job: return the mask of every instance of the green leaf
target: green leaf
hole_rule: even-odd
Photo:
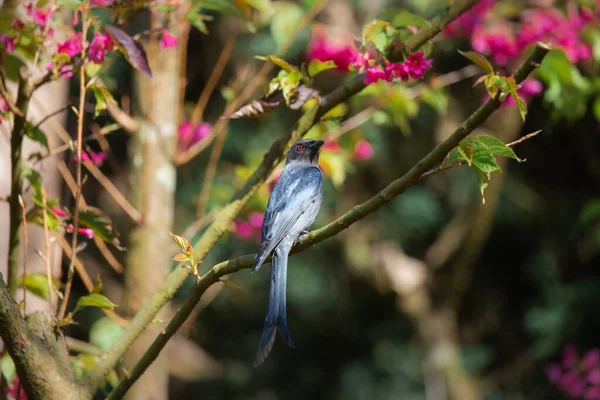
[[[48,278],[46,273],[36,273],[34,274],[28,274],[25,278],[25,286],[26,290],[46,300],[50,299],[50,291],[48,285]],[[53,278],[52,281],[53,289],[60,288],[61,284],[60,280]],[[19,287],[23,287],[23,279],[21,276],[19,279]]]
[[[380,20],[374,20],[367,24],[363,29],[363,46],[370,42],[374,44],[377,50],[384,53],[388,47],[393,41],[395,36],[396,31],[388,22]]]
[[[337,68],[336,64],[332,61],[331,60],[324,62],[315,59],[310,62],[308,66],[308,73],[310,77],[313,77],[322,72],[326,70]]]
[[[600,96],[595,98],[593,105],[593,112],[595,117],[598,122],[600,122]]]
[[[406,10],[393,9],[385,12],[386,17],[382,18],[390,22],[394,28],[401,28],[411,26],[420,28],[427,27],[431,25],[428,21],[419,15],[410,12]]]
[[[28,138],[39,143],[49,152],[49,147],[48,140],[46,134],[42,130],[30,123],[26,121],[25,126],[25,133]]]
[[[102,64],[99,64],[91,62],[90,63],[86,63],[84,68],[85,70],[86,76],[90,79],[94,77],[99,73],[103,66]]]
[[[298,71],[298,68],[290,64],[286,61],[274,55],[269,55],[267,56],[255,56],[255,58],[261,60],[265,61],[269,61],[273,63],[283,69],[290,72],[294,71]]]
[[[73,314],[86,307],[96,307],[101,309],[110,310],[112,311],[117,306],[104,296],[96,293],[93,293],[88,295],[80,297],[73,312]]]
[[[1,361],[1,372],[4,377],[6,382],[11,383],[16,375],[16,368],[14,363],[8,352],[5,352],[2,357],[0,363]]]
[[[101,210],[94,207],[87,206],[79,208],[79,225],[82,227],[86,227],[92,229],[96,235],[104,241],[112,244],[119,249],[123,250],[117,233],[109,216]]]
[[[469,166],[473,165],[472,164],[473,156],[473,144],[471,140],[464,140],[459,143],[457,150],[461,156],[462,160],[466,161]]]
[[[490,172],[485,172],[481,170],[478,168],[473,168],[474,173],[475,172],[482,197],[482,203],[485,204],[485,200],[484,193],[485,190],[489,184],[490,180]]]
[[[288,41],[300,23],[304,15],[304,11],[299,5],[294,2],[288,1],[278,1],[272,4],[276,12],[272,15],[271,26],[271,33],[278,49],[281,49]]]
[[[519,158],[515,153],[512,148],[507,146],[499,139],[495,137],[487,135],[481,135],[473,138],[473,140],[479,141],[486,145],[494,156],[502,156],[506,157],[511,158],[519,162],[523,162],[524,160]]]
[[[501,170],[494,156],[491,152],[488,146],[482,142],[477,140],[472,140],[472,147],[473,155],[472,162],[473,166],[479,169],[484,172],[491,172]]]
[[[289,106],[293,99],[293,95],[295,94],[295,90],[299,85],[302,78],[302,74],[298,71],[293,71],[286,77],[281,79],[281,84],[283,95],[286,101],[286,104]]]
[[[123,327],[108,317],[104,316],[94,322],[90,330],[89,337],[90,343],[103,350],[108,350],[121,336],[123,329]]]
[[[486,57],[478,53],[473,51],[469,51],[465,52],[458,50],[459,53],[477,65],[490,74],[494,73],[493,67]]]
[[[96,100],[95,112],[95,116],[99,116],[100,112],[108,108],[108,102],[115,104],[117,103],[110,92],[105,87],[93,85],[91,88],[95,96]]]
[[[43,206],[42,185],[41,177],[38,171],[29,167],[25,166],[23,169],[23,174],[24,178],[28,180],[34,193],[33,201],[39,206]]]
[[[50,209],[59,202],[56,198],[51,201],[47,201],[46,214],[48,229],[54,232],[58,231],[61,225],[61,219],[55,214]],[[41,204],[40,205],[36,204],[36,206],[29,210],[26,215],[26,220],[28,223],[32,223],[42,227],[44,226],[43,215],[43,208]],[[42,202],[40,199],[40,203]]]
[[[527,114],[527,105],[523,99],[519,97],[515,86],[512,86],[510,92],[512,96],[516,102],[520,115],[523,121],[524,121]]]
[[[25,63],[19,58],[11,54],[5,53],[3,55],[4,59],[5,57],[4,62],[3,69],[6,75],[6,77],[9,81],[18,82],[19,80],[19,72],[21,68],[25,67]]]

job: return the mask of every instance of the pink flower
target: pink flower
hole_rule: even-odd
[[[113,50],[114,46],[113,42],[111,38],[108,34],[102,34],[96,31],[95,36],[90,45],[89,60],[95,63],[102,63],[106,52]]]
[[[162,35],[160,42],[160,48],[164,50],[165,49],[171,47],[173,47],[177,45],[177,40],[176,36],[172,34],[169,30],[163,28]]]
[[[584,397],[585,400],[600,400],[600,386],[593,386],[586,390]]]
[[[355,145],[353,153],[353,159],[358,160],[366,160],[371,159],[374,153],[374,150],[372,146],[367,140],[361,139]]]
[[[242,239],[247,239],[253,236],[254,234],[254,229],[250,223],[248,222],[235,222],[235,235]]]
[[[314,32],[311,40],[308,46],[307,56],[308,60],[333,61],[337,67],[338,70],[344,72],[348,70],[354,59],[358,54],[356,48],[349,42],[346,44],[340,44],[330,41],[326,36],[324,29],[320,27],[317,27]]]
[[[57,53],[60,54],[66,54],[69,58],[73,58],[75,56],[80,54],[82,50],[81,33],[77,33],[65,42],[58,44],[58,48]]]
[[[547,366],[546,365],[545,372],[546,376],[549,382],[553,384],[557,384],[559,382],[563,372],[559,364],[554,363]]]
[[[87,152],[83,151],[81,155],[82,163],[84,163],[90,160],[90,158]],[[71,161],[73,165],[77,163],[77,156],[78,155],[74,154]]]
[[[48,21],[52,16],[51,10],[46,10],[39,8],[34,8],[32,3],[30,3],[25,6],[26,13],[33,19],[34,23],[38,25],[42,31],[44,30],[46,25]]]
[[[600,369],[596,368],[595,368],[591,370],[590,370],[587,376],[587,380],[589,383],[597,385],[600,384]]]
[[[104,7],[111,6],[114,2],[116,0],[91,0],[90,3],[90,5],[100,7]]]
[[[425,73],[432,65],[432,60],[426,59],[424,57],[424,52],[418,52],[413,54],[410,54],[404,64],[406,70],[409,76],[413,79],[422,79]]]
[[[575,367],[576,363],[578,362],[579,356],[577,350],[574,345],[568,345],[563,349],[563,353],[562,366],[565,368],[571,368]]]
[[[373,65],[375,61],[375,56],[366,51],[365,53],[357,55],[351,59],[351,64],[354,70],[359,71],[357,72],[362,72]]]
[[[97,166],[101,166],[103,163],[107,158],[107,157],[106,153],[102,152],[97,152],[89,151],[90,158],[93,164]]]
[[[585,353],[582,358],[581,362],[583,370],[587,371],[597,366],[600,361],[600,349],[592,349]]]
[[[51,209],[51,210],[57,217],[61,218],[65,218],[67,217],[67,213],[61,208],[58,206],[53,206]]]
[[[257,228],[261,230],[263,222],[264,218],[264,213],[256,212],[254,212],[249,215],[248,221],[253,228]]]
[[[74,75],[73,68],[71,65],[64,65],[59,68],[59,72],[58,70],[61,79],[68,79],[72,77]]]
[[[477,26],[474,32],[471,44],[475,51],[491,55],[493,60],[500,65],[505,65],[519,55],[519,50],[517,46],[517,42],[508,23],[497,23],[493,25]]]
[[[386,80],[387,76],[385,71],[376,66],[367,69],[367,73],[364,79],[364,83],[367,85],[378,82],[380,80]]]
[[[12,27],[15,29],[22,29],[24,27],[24,23],[19,19],[15,19],[12,23]]]
[[[388,81],[392,81],[396,79],[400,79],[403,81],[409,81],[409,72],[406,63],[388,63],[386,67],[386,77]]]
[[[211,132],[212,128],[211,124],[205,122],[199,124],[194,131],[194,134],[192,138],[192,144],[196,143],[209,136]]]
[[[3,33],[0,33],[0,43],[2,43],[7,52],[14,52],[15,48],[15,44],[17,37],[15,36],[9,36]]]
[[[0,95],[0,112],[7,112],[9,109],[8,103],[6,101],[3,96]]]
[[[342,149],[338,142],[334,140],[325,140],[325,142],[322,146],[321,148],[323,151],[334,152],[332,153],[337,153],[342,151]]]
[[[90,228],[78,228],[77,232],[82,235],[88,238],[89,239],[93,239],[94,237],[94,231]]]
[[[561,378],[558,385],[568,396],[575,397],[579,397],[583,395],[586,385],[585,380],[580,377],[576,372],[572,371],[567,371]]]
[[[469,36],[474,32],[475,28],[483,22],[486,16],[495,4],[496,0],[483,0],[462,15],[444,29],[444,33],[450,37],[463,36]]]
[[[19,384],[19,377],[15,376],[8,386],[4,388],[3,395],[9,400],[15,400],[18,398],[22,400],[28,400],[25,392],[23,386]]]

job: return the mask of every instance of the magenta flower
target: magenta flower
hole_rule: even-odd
[[[563,351],[561,364],[551,364],[546,367],[545,371],[548,381],[558,387],[567,396],[574,399],[600,400],[600,349],[592,349],[586,352],[584,356],[580,358],[576,348],[572,345],[566,345]]]
[[[193,144],[202,140],[209,136],[211,132],[212,128],[211,124],[205,122],[199,124],[194,131],[194,134],[192,138],[192,144]]]
[[[585,400],[600,400],[600,386],[593,386],[586,390],[584,397]]]
[[[21,29],[25,26],[24,25],[23,21],[19,19],[15,19],[12,23],[12,27],[15,29]]]
[[[67,217],[67,213],[61,208],[58,206],[53,206],[51,209],[51,210],[57,217],[61,218],[65,218]]]
[[[597,366],[600,361],[600,349],[593,349],[591,350],[590,350],[584,354],[581,361],[581,365],[584,371],[588,371],[592,369]]]
[[[325,140],[325,143],[322,145],[321,149],[324,151],[332,152],[334,153],[338,153],[342,151],[342,149],[338,142],[334,140]]]
[[[392,81],[396,79],[400,79],[403,81],[409,81],[409,73],[408,66],[404,63],[388,63],[386,67],[386,77],[388,81]]]
[[[0,112],[6,112],[10,109],[9,108],[8,104],[2,95],[0,95]]]
[[[491,55],[493,60],[500,65],[505,65],[519,55],[519,50],[517,46],[517,42],[508,23],[497,23],[493,25],[476,26],[471,43],[472,47],[475,51]]]
[[[177,40],[176,36],[172,34],[169,30],[163,28],[162,32],[162,36],[160,42],[160,48],[164,50],[165,49],[171,47],[177,46]]]
[[[60,54],[66,54],[69,58],[73,58],[75,56],[80,54],[82,50],[81,33],[77,33],[66,41],[58,44],[58,48],[57,53]]]
[[[77,232],[82,235],[88,238],[89,239],[93,239],[94,237],[94,231],[90,228],[78,228]]]
[[[89,60],[95,63],[100,63],[104,62],[105,53],[113,50],[114,46],[113,42],[111,38],[108,34],[102,34],[96,31],[95,36],[90,45]]]
[[[372,146],[367,140],[361,139],[355,145],[352,158],[356,160],[367,160],[373,157],[374,153],[374,150]]]
[[[7,52],[14,52],[15,50],[15,45],[17,37],[15,36],[9,36],[3,33],[0,33],[0,41]]]
[[[45,10],[41,8],[34,8],[33,3],[30,3],[25,6],[26,14],[33,19],[34,23],[39,26],[40,30],[44,30],[48,21],[52,16],[51,10]]]
[[[104,152],[95,152],[90,150],[89,152],[83,151],[82,154],[82,163],[84,163],[90,161],[96,166],[101,166],[105,160],[106,160],[107,156]],[[71,162],[74,164],[77,162],[77,155],[73,155]]]
[[[15,399],[27,400],[27,396],[22,385],[19,384],[19,377],[15,376],[8,386],[3,389],[3,395],[9,400],[17,400]]]
[[[255,231],[255,230],[249,222],[241,222],[237,221],[239,222],[235,222],[235,234],[241,239],[246,239],[250,238],[254,235]]]
[[[482,0],[468,11],[462,15],[444,29],[444,33],[450,37],[463,36],[471,36],[476,27],[484,21],[485,17],[494,6],[496,1],[497,0]]]
[[[355,58],[358,54],[358,52],[351,42],[344,44],[334,43],[327,37],[323,28],[317,27],[314,32],[311,40],[308,46],[307,55],[308,60],[318,60],[323,62],[328,61],[333,61],[337,67],[338,70],[343,72],[347,71]]]
[[[579,358],[578,352],[574,345],[568,345],[563,349],[563,353],[562,366],[565,368],[571,368],[575,367],[576,363],[578,362]]]
[[[575,372],[571,371],[567,371],[561,378],[558,385],[568,396],[575,397],[580,397],[584,394],[586,384],[585,380],[581,377]]]
[[[386,72],[377,66],[373,66],[375,67],[368,68],[367,71],[366,75],[364,79],[364,83],[367,85],[378,82],[380,80],[386,80],[387,78]]]
[[[557,384],[560,380],[562,375],[562,369],[559,364],[554,363],[547,366],[546,365],[545,371],[544,371],[549,382],[553,384]]]
[[[249,215],[248,220],[248,221],[253,228],[257,228],[261,230],[264,219],[264,213],[256,212],[254,212]]]
[[[600,385],[600,369],[596,368],[590,370],[587,376],[587,381],[592,384],[596,385]]]
[[[404,65],[409,76],[413,79],[422,79],[425,73],[432,65],[432,60],[426,59],[424,57],[424,52],[418,52],[416,53],[410,54],[404,64]]]

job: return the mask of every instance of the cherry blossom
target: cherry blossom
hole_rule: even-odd
[[[322,27],[317,27],[308,46],[307,58],[310,60],[318,60],[323,62],[328,61],[333,61],[337,67],[338,70],[344,72],[348,70],[353,61],[358,55],[358,51],[351,41],[336,43],[326,36],[325,31]]]
[[[89,60],[95,63],[100,63],[104,62],[105,53],[110,51],[114,49],[114,44],[111,38],[108,34],[102,34],[96,31],[95,36],[90,45]]]

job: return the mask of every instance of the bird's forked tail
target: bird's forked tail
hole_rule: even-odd
[[[263,363],[271,351],[275,340],[277,329],[285,342],[291,347],[294,347],[290,332],[287,326],[286,309],[287,256],[287,252],[279,252],[277,248],[273,253],[271,269],[271,278],[267,313],[257,353],[254,359],[253,365],[257,367]]]

